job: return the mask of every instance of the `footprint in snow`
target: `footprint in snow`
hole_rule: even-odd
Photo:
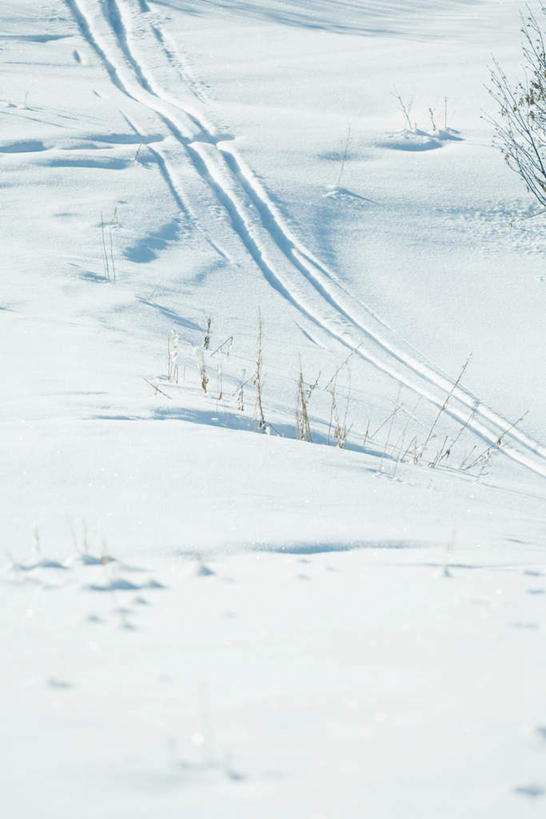
[[[7,582],[20,585],[29,584],[36,585],[46,589],[58,589],[68,584],[67,573],[69,567],[55,560],[41,559],[33,563],[25,564],[15,562],[11,559],[9,563],[4,567],[4,575]]]
[[[137,631],[137,627],[132,623],[126,619],[122,619],[122,621],[120,627],[122,630],[131,631]]]
[[[114,607],[113,612],[121,615],[124,616],[132,613],[132,609],[128,607],[124,606]]]
[[[194,573],[194,576],[199,577],[207,577],[214,576],[215,572],[203,563],[200,561]]]
[[[531,783],[531,784],[519,786],[514,789],[514,792],[519,795],[525,796],[529,798],[537,798],[546,796],[546,789],[543,787],[535,783]]]
[[[231,768],[226,768],[225,773],[226,777],[231,781],[235,782],[239,782],[243,781],[247,778],[246,775],[241,772]]]
[[[11,568],[16,571],[25,572],[31,572],[37,569],[54,569],[62,571],[66,571],[67,567],[58,561],[46,559],[42,559],[32,564],[24,564],[12,563]]]
[[[134,583],[124,578],[120,577],[102,584],[98,583],[92,584],[88,584],[84,587],[89,591],[102,592],[125,591],[137,591],[145,589],[162,589],[166,588],[162,584],[155,580],[151,579],[141,584]]]
[[[41,152],[46,150],[45,144],[39,140],[20,140],[13,142],[0,144],[0,153],[8,153],[12,154]]]
[[[94,566],[107,565],[113,562],[116,562],[116,559],[107,555],[103,555],[99,557],[92,555],[88,553],[85,553],[80,555],[77,559],[80,562],[85,566]]]
[[[61,690],[65,690],[72,689],[73,685],[69,682],[65,680],[58,678],[54,677],[50,677],[47,681],[47,686],[54,689]]]
[[[323,196],[324,198],[333,199],[354,207],[363,208],[367,208],[371,205],[377,205],[376,202],[348,189],[336,185],[330,186],[329,190]]]

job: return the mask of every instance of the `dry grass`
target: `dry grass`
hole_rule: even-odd
[[[261,311],[258,311],[258,328],[257,341],[256,364],[254,377],[252,382],[256,390],[256,409],[258,417],[258,425],[260,430],[265,429],[266,424],[263,407],[263,325]]]
[[[168,380],[178,383],[179,377],[179,367],[178,363],[179,349],[179,335],[177,331],[173,329],[168,339]]]
[[[105,223],[103,214],[101,211],[100,218],[101,241],[103,262],[103,270],[104,278],[108,281],[115,282],[117,277],[116,268],[115,255],[114,230],[119,226],[119,222],[117,209],[115,207],[112,218],[109,222]]]
[[[313,392],[317,387],[319,382],[320,372],[314,382],[306,386],[303,375],[301,361],[301,359],[297,384],[296,415],[296,439],[303,440],[308,442],[312,441],[311,428],[309,416],[309,405]]]
[[[402,387],[398,389],[392,408],[383,418],[373,423],[368,415],[363,431],[354,431],[350,416],[355,401],[357,407],[367,406],[364,395],[357,392],[354,400],[351,393],[351,371],[348,365],[359,349],[360,345],[351,350],[325,383],[320,383],[320,374],[312,381],[306,381],[300,359],[296,380],[295,426],[292,433],[296,440],[311,442],[324,436],[326,445],[360,450],[369,453],[373,450],[379,457],[378,472],[395,479],[403,464],[425,465],[433,469],[444,467],[470,472],[478,469],[480,477],[494,453],[500,449],[506,436],[524,418],[525,414],[499,434],[498,438],[481,451],[475,445],[458,464],[459,453],[469,448],[476,408],[471,409],[464,421],[456,425],[450,417],[449,404],[455,397],[472,358],[466,360],[444,398],[439,400],[427,426],[423,420],[425,410],[419,411],[422,396],[406,408],[402,399]],[[224,373],[224,366],[235,346],[234,336],[230,335],[210,353],[210,334],[212,319],[207,320],[205,341],[201,346],[193,348],[202,392],[208,396],[210,389],[209,366],[215,356],[215,401],[225,401],[241,414],[247,412],[252,397],[258,430],[282,436],[291,434],[276,428],[266,416],[268,406],[264,392],[264,329],[261,312],[258,310],[255,362],[250,377],[244,369],[240,378],[231,383],[231,376]],[[168,365],[167,380],[174,385],[179,381],[180,336],[174,329],[168,339]],[[173,396],[162,391],[155,382],[144,378],[156,394],[171,400]],[[310,408],[311,399],[316,407],[317,429],[313,429]],[[284,377],[282,370],[277,375]]]
[[[196,348],[194,352],[197,365],[199,373],[201,389],[206,395],[209,381],[207,374],[206,366],[202,350],[200,348]]]

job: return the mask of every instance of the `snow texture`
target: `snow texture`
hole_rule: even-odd
[[[3,398],[0,407],[3,639],[2,813],[12,819],[143,819],[151,816],[238,819],[526,818],[546,807],[545,607],[546,593],[546,300],[544,216],[491,144],[493,103],[485,87],[492,53],[513,77],[519,72],[519,3],[511,0],[4,0],[0,5],[0,146],[2,259],[0,293]]]

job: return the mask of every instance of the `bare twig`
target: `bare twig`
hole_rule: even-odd
[[[211,336],[212,317],[208,315],[207,320],[207,325],[206,332],[203,343],[204,350],[208,350],[210,346]]]
[[[256,354],[256,368],[252,384],[255,386],[257,395],[256,400],[256,406],[258,414],[258,421],[259,429],[264,429],[266,425],[264,414],[262,398],[263,390],[263,326],[261,312],[259,309],[258,314],[257,356]]]
[[[347,128],[346,139],[345,138],[344,148],[341,161],[339,173],[336,185],[339,188],[341,184],[345,167],[348,157],[350,148],[351,138],[352,125],[350,123]]]
[[[411,113],[412,101],[406,104],[400,94],[396,94],[394,95],[397,100],[404,119],[409,130],[414,132],[416,129],[415,123],[411,119]]]
[[[502,445],[503,440],[506,435],[527,416],[529,411],[527,410],[514,422],[509,425],[499,436],[494,443],[490,444],[471,464],[465,467],[465,470],[469,470],[480,463],[487,462],[491,457],[494,451],[499,449]]]
[[[471,354],[462,367],[457,377],[439,410],[430,428],[426,439],[421,448],[421,457],[422,457],[438,423],[442,415],[445,411],[449,402],[458,386],[471,360]]]
[[[152,388],[156,394],[160,394],[167,398],[167,399],[172,400],[172,396],[170,396],[162,390],[155,384],[145,377],[143,377],[143,379],[148,385],[152,387]]]
[[[219,352],[223,352],[224,347],[229,347],[225,354],[228,356],[234,341],[234,336],[230,336],[215,349],[210,355],[211,358]]]
[[[297,398],[296,407],[296,438],[299,440],[312,441],[310,423],[308,411],[309,403],[313,392],[319,384],[320,372],[312,384],[306,387],[304,381],[301,363],[300,359],[300,368],[298,378]]]
[[[354,348],[347,356],[344,360],[339,366],[323,389],[328,392],[332,384],[337,378],[337,377],[342,370],[347,364],[354,355],[359,351],[362,346],[363,342],[362,342]]]

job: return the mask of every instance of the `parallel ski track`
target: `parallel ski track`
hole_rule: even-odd
[[[185,195],[182,184],[176,179],[177,174],[165,153],[158,144],[154,149],[147,143],[146,148],[156,159],[162,176],[177,206],[184,215],[197,231],[204,235],[206,241],[219,255],[227,261],[232,261],[228,253],[221,248],[212,238],[203,227]],[[125,95],[142,104],[142,100],[137,99],[125,86],[118,75],[115,67],[101,47],[100,41],[95,37],[87,15],[76,0],[64,0],[76,22],[84,38],[99,57],[107,72],[113,84]],[[135,134],[140,134],[140,130],[126,115],[122,114]],[[149,7],[143,0],[139,0],[141,11],[149,11]]]
[[[176,65],[177,71],[182,80],[186,84],[193,94],[201,103],[205,104],[206,100],[199,87],[189,70],[184,64],[182,59],[176,49],[176,47],[158,25],[152,25],[151,29],[159,45],[170,62]]]
[[[439,408],[454,385],[448,378],[386,340],[370,323],[384,324],[370,313],[368,319],[357,313],[367,312],[344,289],[335,274],[326,267],[292,235],[278,210],[252,172],[228,143],[218,137],[202,115],[172,98],[159,87],[137,58],[131,41],[132,13],[131,0],[94,0],[95,14],[89,11],[90,0],[65,0],[84,37],[100,58],[111,80],[122,93],[156,113],[167,129],[183,149],[195,171],[225,210],[240,240],[269,283],[307,317],[356,354]],[[519,430],[459,385],[453,391],[446,413],[472,430],[488,444],[495,446],[500,436],[525,448],[525,454],[507,443],[501,449],[505,456],[541,475],[546,477],[546,448]],[[161,168],[179,204],[197,225],[197,220],[162,156]],[[157,20],[150,29],[150,34],[161,47]],[[141,17],[150,10],[144,0],[137,0]],[[380,355],[362,346],[366,343],[379,349]]]

